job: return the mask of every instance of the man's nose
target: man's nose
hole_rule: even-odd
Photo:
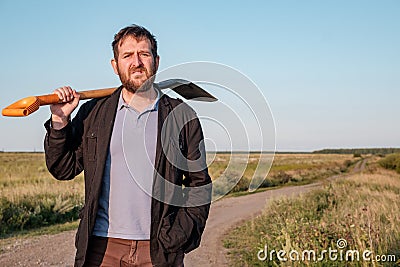
[[[143,64],[140,58],[139,54],[134,54],[132,58],[132,65],[135,67],[143,66],[141,65]]]

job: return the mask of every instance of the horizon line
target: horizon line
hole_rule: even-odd
[[[324,148],[312,150],[295,150],[285,149],[273,151],[265,150],[248,150],[250,151],[242,150],[231,150],[233,151],[225,150],[208,150],[205,152],[210,153],[222,154],[231,153],[248,153],[252,154],[259,153],[271,154],[276,153],[313,153],[334,150],[345,150],[343,151],[350,150],[389,150],[391,149],[396,150],[400,149],[400,147],[358,147],[350,148],[342,147],[340,148]],[[31,150],[0,150],[0,153],[44,153],[44,150],[38,150],[35,149]]]

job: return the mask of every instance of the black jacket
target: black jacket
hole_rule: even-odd
[[[151,231],[150,235],[151,249],[151,258],[154,266],[170,266],[179,253],[191,251],[199,246],[200,240],[208,215],[211,198],[211,181],[205,162],[205,151],[203,143],[203,135],[200,123],[195,113],[189,106],[178,99],[173,99],[163,94],[158,102],[158,127],[153,194],[151,209]],[[121,88],[119,88],[111,96],[99,99],[94,99],[83,104],[75,117],[67,126],[60,130],[51,129],[50,120],[45,123],[47,132],[44,145],[47,166],[50,172],[57,180],[71,180],[84,170],[85,188],[85,204],[80,213],[80,223],[76,236],[75,245],[77,249],[75,261],[75,266],[80,266],[84,264],[89,238],[94,227],[105,164],[107,155]],[[184,161],[180,155],[184,155]],[[177,165],[174,161],[180,161]]]

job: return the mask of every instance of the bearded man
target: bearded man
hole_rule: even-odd
[[[118,31],[112,43],[114,57],[111,61],[112,68],[119,77],[122,84],[111,96],[90,100],[81,106],[75,117],[71,121],[71,114],[79,105],[79,94],[69,86],[60,87],[54,91],[63,103],[51,105],[51,118],[45,123],[46,131],[44,146],[47,166],[52,175],[58,180],[71,180],[84,171],[85,184],[85,203],[79,215],[80,222],[75,241],[76,250],[75,266],[183,266],[184,254],[198,247],[209,212],[211,189],[211,181],[206,164],[203,132],[199,121],[193,109],[178,99],[174,99],[162,94],[153,82],[161,59],[157,53],[157,40],[146,28],[136,25],[132,25]]]

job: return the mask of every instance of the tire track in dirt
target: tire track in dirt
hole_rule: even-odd
[[[282,197],[291,197],[308,192],[322,184],[320,183],[306,185],[286,187],[238,197],[230,197],[213,203],[210,210],[210,215],[205,229],[200,247],[186,256],[185,261],[185,266],[229,266],[226,256],[228,250],[223,247],[222,240],[223,236],[228,233],[235,226],[260,214],[266,205],[273,200]]]

